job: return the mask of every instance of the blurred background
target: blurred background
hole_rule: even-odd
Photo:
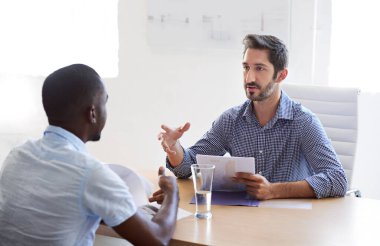
[[[165,163],[165,155],[157,138],[162,123],[175,127],[190,121],[191,127],[181,140],[184,146],[190,146],[208,130],[212,123],[223,111],[246,100],[244,96],[241,64],[243,53],[242,40],[247,33],[269,34],[277,36],[287,44],[290,56],[289,75],[284,83],[316,84],[360,88],[359,105],[359,130],[356,162],[352,185],[361,189],[363,197],[380,199],[380,158],[378,154],[380,130],[380,117],[376,109],[380,102],[380,81],[376,74],[380,52],[378,48],[380,33],[376,25],[380,18],[377,13],[379,3],[374,0],[234,0],[147,0],[143,1],[123,0],[16,0],[12,1],[0,0],[0,166],[11,148],[27,140],[41,137],[47,123],[41,100],[41,89],[44,78],[58,68],[74,63],[84,63],[94,68],[104,79],[109,96],[108,109],[108,120],[100,142],[87,143],[91,153],[103,162],[123,164],[135,170],[156,169]]]

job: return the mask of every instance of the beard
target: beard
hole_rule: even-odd
[[[275,83],[273,80],[264,88],[261,87],[261,86],[254,82],[252,82],[245,84],[244,88],[245,88],[247,98],[251,100],[252,101],[262,101],[268,98],[272,95],[275,90]],[[247,90],[247,86],[254,86],[261,91],[260,92],[257,96],[255,93],[251,93],[248,91]]]

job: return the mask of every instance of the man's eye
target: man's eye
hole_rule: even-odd
[[[255,68],[257,69],[255,70],[259,71],[263,71],[265,69],[263,67],[259,66]]]
[[[249,66],[243,65],[243,69],[246,71],[248,71],[250,69]]]

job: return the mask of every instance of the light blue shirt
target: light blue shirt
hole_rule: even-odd
[[[35,141],[30,141],[12,150],[4,162],[0,176],[0,245],[84,245],[93,245],[96,230],[101,219],[108,225],[112,227],[118,225],[135,214],[136,208],[132,196],[124,182],[112,171],[87,153],[84,143],[77,137],[71,133],[59,127],[49,126],[46,130],[42,139]]]
[[[231,156],[246,157],[255,157],[256,171],[261,173],[271,182],[284,182],[306,180],[315,192],[317,198],[343,196],[347,189],[347,181],[344,170],[320,121],[314,114],[300,104],[295,102],[283,92],[275,115],[265,126],[261,127],[252,109],[252,104],[249,99],[243,104],[225,111],[213,124],[211,128],[195,145],[184,151],[184,161],[174,169],[167,160],[167,167],[173,171],[177,177],[187,177],[191,175],[190,165],[196,162],[196,154],[217,155],[221,156],[228,152]]]

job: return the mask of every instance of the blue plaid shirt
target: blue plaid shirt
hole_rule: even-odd
[[[261,173],[271,182],[284,182],[306,180],[315,192],[317,198],[344,196],[347,189],[347,180],[342,166],[318,118],[309,110],[289,98],[286,93],[282,92],[279,106],[275,115],[265,126],[261,127],[252,110],[252,104],[249,99],[243,104],[225,111],[212,125],[211,129],[193,146],[184,151],[184,161],[178,166],[173,169],[167,158],[167,166],[177,177],[186,178],[191,176],[190,164],[196,163],[196,154],[215,155],[222,156],[228,152],[231,156],[246,157],[255,157],[256,171]]]

